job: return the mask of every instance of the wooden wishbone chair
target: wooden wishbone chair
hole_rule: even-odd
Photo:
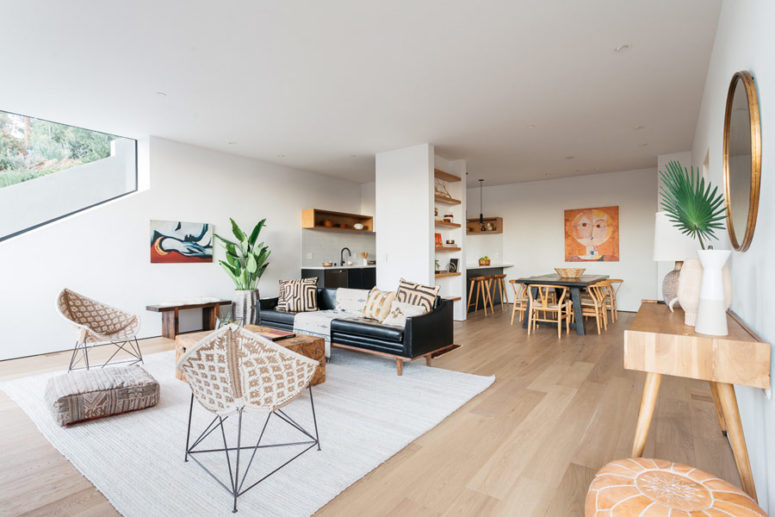
[[[611,314],[611,321],[612,323],[618,320],[618,312],[617,299],[618,291],[623,282],[623,279],[610,278],[601,282],[606,286],[604,304],[607,309]]]
[[[581,312],[583,317],[595,317],[598,335],[601,333],[601,319],[603,329],[607,331],[607,319],[605,303],[606,289],[604,282],[597,282],[588,286],[585,295],[581,297]]]
[[[562,322],[565,321],[566,327],[566,332],[569,332],[570,321],[568,311],[570,306],[566,301],[566,297],[568,288],[564,286],[554,285],[532,284],[527,287],[530,307],[528,318],[528,335],[535,331],[537,322],[557,322],[558,339],[562,336]],[[556,298],[550,293],[557,293]]]
[[[527,289],[527,284],[518,282],[514,278],[508,281],[511,285],[514,292],[514,300],[510,324],[513,326],[515,314],[519,313],[518,323],[521,323],[526,313],[528,300]]]

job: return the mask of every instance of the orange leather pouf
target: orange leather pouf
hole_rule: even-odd
[[[742,491],[725,481],[692,467],[659,459],[631,458],[610,462],[599,471],[591,484],[586,498],[585,517],[727,517],[731,516],[750,517],[767,517],[755,501]]]

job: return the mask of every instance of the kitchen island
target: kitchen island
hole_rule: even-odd
[[[306,266],[302,267],[301,274],[301,278],[318,278],[318,287],[329,288],[339,288],[372,289],[376,284],[376,265],[345,265],[341,266]]]

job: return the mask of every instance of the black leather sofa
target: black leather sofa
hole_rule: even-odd
[[[432,311],[421,316],[409,317],[404,328],[382,325],[373,320],[364,318],[356,320],[334,319],[331,323],[331,338],[332,346],[355,349],[371,353],[395,357],[399,376],[402,371],[403,361],[425,356],[429,361],[432,353],[450,347],[453,342],[453,302],[437,297]],[[275,311],[278,298],[261,300],[257,320],[260,325],[285,330],[293,330],[294,313]],[[336,289],[317,288],[317,304],[319,310],[330,310],[335,308]]]

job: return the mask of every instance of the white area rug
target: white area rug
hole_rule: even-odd
[[[310,450],[238,499],[239,515],[309,515],[431,428],[494,382],[494,377],[485,377],[428,367],[417,362],[405,365],[403,377],[395,375],[395,362],[337,349],[332,363],[327,364],[327,382],[313,388],[322,451]],[[56,424],[42,401],[45,384],[51,373],[1,383],[0,388],[22,407],[47,439],[93,483],[124,516],[231,515],[232,497],[193,461],[183,463],[190,391],[186,384],[173,378],[174,351],[145,356],[145,367],[161,384],[161,402],[154,408],[62,428]],[[302,450],[296,446],[260,450],[245,487]],[[273,416],[262,443],[290,442],[305,438]],[[284,410],[308,430],[313,430],[308,395],[304,395]],[[251,412],[244,417],[243,445],[254,444],[266,415]],[[191,439],[198,436],[213,416],[195,405]],[[227,472],[224,452],[205,455],[207,466]],[[223,447],[220,432],[215,432],[202,445]],[[225,425],[229,441],[236,437],[236,426]],[[236,424],[236,416],[226,423]]]

